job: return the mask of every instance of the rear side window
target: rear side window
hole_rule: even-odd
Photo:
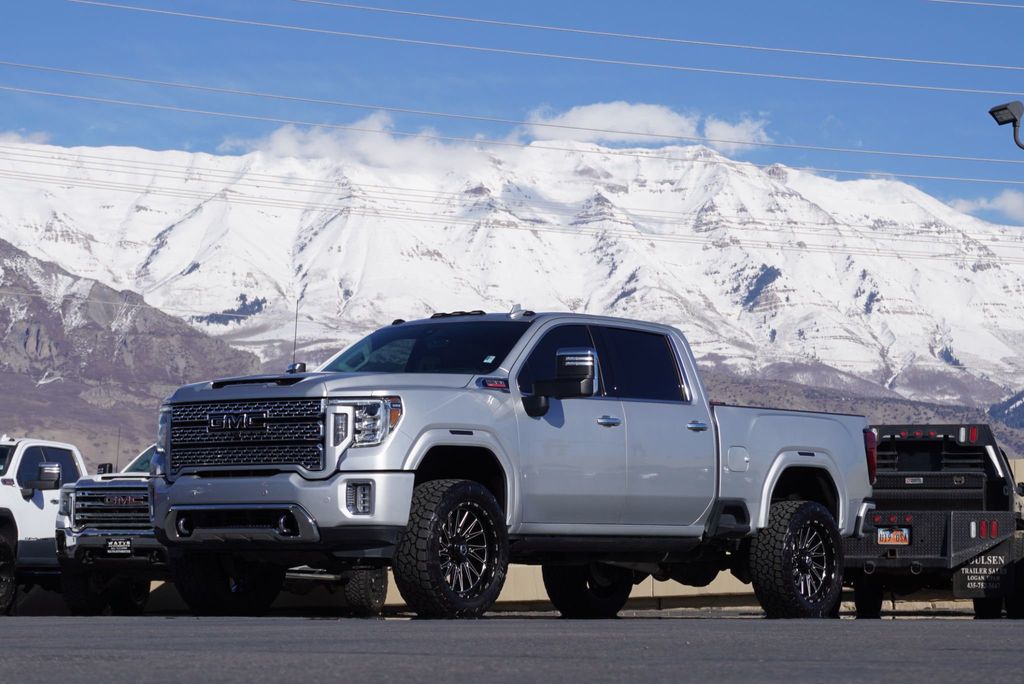
[[[665,335],[630,329],[605,327],[594,327],[593,331],[598,343],[598,352],[606,372],[605,394],[623,399],[683,402],[685,398],[681,377],[670,341]]]
[[[517,381],[520,391],[526,393],[533,393],[533,383],[538,380],[550,380],[555,377],[556,367],[556,353],[558,349],[574,347],[593,347],[593,342],[586,325],[566,325],[557,327],[547,332],[530,353],[526,361],[520,369]]]
[[[71,451],[64,449],[47,446],[43,448],[46,462],[53,463],[57,463],[61,465],[61,479],[62,483],[71,483],[77,481],[81,476],[77,465]]]

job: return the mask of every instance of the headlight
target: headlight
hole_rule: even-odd
[[[58,515],[73,517],[74,501],[73,492],[67,491],[60,493]]]
[[[167,473],[167,456],[165,452],[156,451],[153,455],[150,462],[149,471],[149,475],[153,477],[164,477]]]
[[[386,397],[381,399],[355,400],[337,398],[328,400],[328,405],[338,407],[351,407],[351,413],[344,411],[334,412],[331,440],[334,447],[341,446],[349,437],[351,431],[351,445],[355,447],[364,446],[373,446],[381,444],[400,421],[403,412],[401,399],[397,397]]]
[[[156,442],[156,452],[166,454],[170,451],[171,432],[170,428],[171,424],[171,408],[163,405],[160,410]]]

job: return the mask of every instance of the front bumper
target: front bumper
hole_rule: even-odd
[[[55,533],[57,557],[63,567],[77,565],[101,567],[109,571],[145,574],[158,580],[167,573],[167,550],[151,531],[100,529],[89,528],[78,530],[72,528],[66,518],[60,518]],[[108,554],[107,542],[112,539],[122,540],[130,539],[130,553],[120,554]]]
[[[284,473],[263,477],[214,477],[182,476],[171,482],[161,479],[152,479],[150,496],[157,538],[169,546],[207,551],[228,550],[274,552],[314,551],[345,558],[390,558],[398,537],[407,524],[414,485],[414,472],[342,472],[326,480],[307,480],[295,473]],[[349,511],[346,495],[350,483],[369,484],[372,492],[372,505],[369,514],[357,514]]]

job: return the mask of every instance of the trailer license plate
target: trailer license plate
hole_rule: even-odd
[[[887,527],[885,528],[878,528],[877,533],[877,543],[880,545],[909,545],[910,541],[910,529],[906,527]]]
[[[119,539],[115,538],[106,540],[106,551],[107,555],[130,555],[132,550],[132,542],[131,538],[127,538]]]

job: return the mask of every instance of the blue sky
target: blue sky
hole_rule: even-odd
[[[1013,146],[1009,127],[996,127],[986,110],[1012,96],[915,91],[691,73],[490,54],[233,25],[74,4],[63,0],[7,0],[0,11],[0,60],[284,94],[509,118],[559,117],[576,107],[620,101],[660,108],[583,109],[566,119],[607,128],[683,131],[689,124],[697,134],[755,135],[775,142],[1017,159],[1024,161],[1024,152]],[[517,2],[366,0],[366,4],[458,15],[670,37],[842,52],[1024,66],[1019,37],[1024,10],[944,4],[917,0],[714,2],[651,0],[630,3],[521,0]],[[370,13],[284,0],[111,0],[132,5],[345,31],[634,61],[813,76],[1019,92],[1024,100],[1024,71],[932,66],[780,54],[563,34]],[[226,140],[260,138],[279,126],[266,122],[250,122],[0,92],[0,131],[41,134],[59,145],[133,145],[155,149],[223,150]],[[320,122],[349,123],[366,118],[368,111],[176,90],[0,67],[2,85]],[[914,174],[1024,180],[1024,165],[886,158],[792,150],[750,148],[726,153],[756,162]],[[1024,186],[914,180],[924,190],[994,220],[1024,224]],[[393,114],[393,127],[407,131],[430,127],[444,135],[506,137],[509,126]]]

